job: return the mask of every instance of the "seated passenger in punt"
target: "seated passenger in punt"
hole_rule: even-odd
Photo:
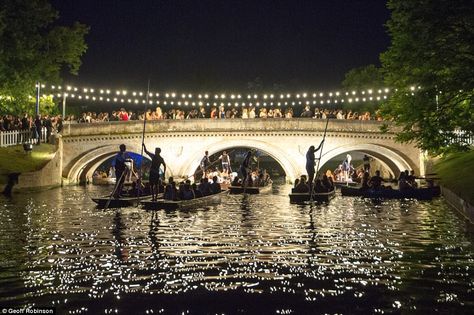
[[[241,186],[242,184],[240,178],[237,176],[235,176],[231,183],[231,186]]]
[[[176,187],[176,183],[174,181],[173,177],[170,177],[168,183],[165,188],[164,197],[164,199],[169,200],[178,200],[178,192]]]
[[[300,182],[300,179],[298,178],[296,179],[295,179],[293,188],[292,189],[292,193],[294,193],[296,188]]]
[[[184,182],[180,182],[178,185],[178,199],[180,200],[184,200]]]
[[[418,188],[418,185],[416,181],[417,177],[415,176],[415,172],[416,171],[412,170],[410,171],[410,175],[407,176],[407,181],[411,188]]]
[[[322,180],[322,184],[323,186],[326,190],[328,192],[332,191],[334,187],[334,185],[331,181],[329,177],[325,174],[324,173]]]
[[[324,186],[322,180],[318,179],[316,179],[314,186],[314,192],[317,193],[323,193],[328,192],[327,188]]]
[[[305,175],[301,175],[298,185],[296,185],[293,192],[296,193],[308,193],[310,192],[310,188],[306,181],[306,177]]]
[[[368,190],[370,188],[369,184],[370,176],[368,171],[364,172],[364,173],[362,178],[361,189],[366,190]]]
[[[220,193],[222,189],[220,183],[218,181],[218,177],[216,176],[214,176],[212,180],[213,180],[212,184],[210,185],[210,189],[212,193],[213,194]]]
[[[380,175],[380,171],[378,169],[375,173],[375,175],[370,178],[369,183],[370,188],[374,190],[378,190],[383,188],[382,183],[383,180]]]
[[[202,193],[197,186],[196,183],[193,183],[191,186],[191,190],[193,191],[195,198],[199,198],[204,196],[203,195]]]
[[[260,173],[256,179],[254,181],[254,186],[257,187],[261,187],[265,186],[264,174],[262,173]]]
[[[211,186],[207,177],[204,177],[203,179],[202,177],[198,188],[201,192],[203,196],[207,196],[212,194],[211,187]]]
[[[406,170],[400,174],[398,181],[399,189],[402,190],[408,190],[415,189],[419,186],[416,182],[416,178],[415,173],[413,170],[410,172]]]
[[[196,197],[194,192],[192,188],[190,180],[186,180],[183,186],[183,189],[182,200],[190,200],[195,198]]]

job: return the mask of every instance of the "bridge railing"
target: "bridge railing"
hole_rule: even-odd
[[[326,120],[322,119],[303,118],[295,119],[274,118],[270,119],[200,119],[178,120],[163,120],[147,121],[146,126],[146,130],[147,134],[157,133],[178,132],[246,132],[250,131],[261,132],[300,131],[323,132],[326,125]],[[73,123],[65,125],[62,134],[65,137],[103,135],[113,135],[142,133],[143,121],[115,121],[111,122],[89,123]],[[388,122],[349,120],[345,120],[329,119],[328,132],[350,132],[355,133],[360,132],[379,133],[382,125]]]
[[[13,130],[11,131],[0,131],[0,147],[5,147],[17,145],[27,143],[34,143],[37,141],[32,136],[32,130]],[[46,128],[42,128],[41,132],[40,137],[41,142],[45,142],[47,137]]]

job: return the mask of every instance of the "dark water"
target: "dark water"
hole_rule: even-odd
[[[392,201],[377,204],[357,198],[336,198],[327,206],[291,206],[287,196],[290,186],[277,186],[272,194],[257,196],[232,196],[216,206],[181,212],[147,212],[138,208],[102,211],[95,208],[88,195],[98,193],[98,188],[69,187],[31,194],[15,195],[13,200],[0,199],[0,306],[55,306],[59,314],[225,314],[246,313],[250,314],[391,313],[422,313],[469,314],[474,312],[474,236],[466,228],[465,223],[440,199],[432,202]]]

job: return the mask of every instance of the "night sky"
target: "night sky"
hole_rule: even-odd
[[[317,90],[338,88],[348,70],[373,63],[379,65],[379,54],[389,47],[389,38],[384,26],[390,15],[383,0],[272,1],[255,0],[251,1],[169,0],[129,0],[53,0],[52,4],[59,11],[60,17],[58,23],[69,25],[76,20],[91,27],[86,40],[89,47],[82,59],[83,63],[78,76],[65,76],[65,83],[81,86],[112,88],[145,89],[149,77],[151,88],[157,90],[198,91],[247,91],[248,82],[260,77],[263,88],[268,89],[275,85],[284,90]]]

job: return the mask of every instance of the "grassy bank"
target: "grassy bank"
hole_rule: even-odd
[[[47,164],[51,160],[54,155],[56,148],[54,145],[46,144],[42,144],[38,146],[34,145],[33,150],[28,153],[26,153],[21,145],[8,147],[0,148],[0,183],[4,183],[5,179],[3,175],[14,172],[24,173],[39,170]]]
[[[474,171],[474,150],[462,153],[451,154],[441,159],[435,166],[435,170],[441,179],[441,184],[454,192],[459,196],[474,205],[474,186],[472,182]]]

